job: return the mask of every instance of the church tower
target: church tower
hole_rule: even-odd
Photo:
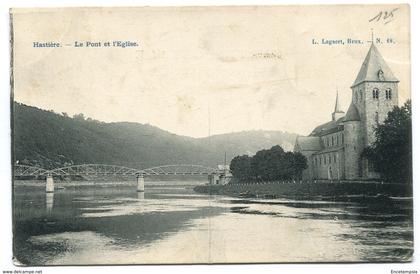
[[[345,115],[344,111],[342,111],[340,106],[338,90],[337,89],[336,98],[336,99],[334,111],[332,114],[332,120],[335,121],[339,119]]]
[[[361,131],[364,148],[372,144],[375,140],[374,130],[378,123],[382,123],[387,116],[388,112],[392,110],[394,106],[398,106],[398,80],[393,74],[391,70],[379,52],[373,42],[355,80],[351,87],[352,91],[352,103],[357,108],[361,121]],[[363,177],[376,177],[368,168],[368,164],[365,160],[361,167],[363,170]]]

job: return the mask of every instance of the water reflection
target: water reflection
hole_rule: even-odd
[[[46,193],[46,210],[47,214],[51,214],[52,212],[53,207],[54,203],[54,193],[50,192],[48,193]]]
[[[299,200],[289,199],[248,199],[219,196],[207,196],[194,193],[192,189],[178,184],[167,186],[161,184],[137,193],[135,186],[108,187],[99,185],[70,187],[63,191],[45,194],[44,187],[15,187],[14,213],[14,254],[22,263],[31,265],[78,264],[181,263],[236,262],[322,262],[345,261],[406,261],[411,259],[413,248],[412,201],[392,201],[385,206],[373,203]]]

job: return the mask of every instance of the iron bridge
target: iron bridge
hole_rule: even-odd
[[[63,177],[78,176],[84,176],[88,177],[95,176],[120,176],[125,177],[130,176],[146,176],[169,175],[211,175],[222,174],[225,172],[214,168],[198,165],[188,164],[170,165],[166,165],[142,169],[136,169],[122,166],[99,164],[84,164],[80,165],[75,165],[62,167],[49,170],[38,167],[25,165],[14,165],[14,177],[31,176],[59,176]]]

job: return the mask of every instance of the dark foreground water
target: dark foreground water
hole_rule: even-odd
[[[412,201],[394,199],[386,203],[364,202],[336,202],[283,199],[245,199],[222,196],[208,196],[194,193],[192,186],[179,182],[156,182],[146,186],[146,193],[137,193],[134,186],[121,185],[107,186],[68,186],[51,194],[46,194],[43,186],[24,186],[16,184],[14,192],[14,254],[19,263],[30,265],[121,264],[168,263],[287,262],[410,261],[413,250]]]

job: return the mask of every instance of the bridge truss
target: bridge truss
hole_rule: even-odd
[[[37,167],[22,165],[15,165],[14,170],[14,177],[31,176],[52,176],[67,177],[80,176],[86,178],[86,179],[107,176],[124,177],[145,176],[157,176],[180,175],[212,175],[224,173],[224,172],[214,168],[198,165],[187,164],[159,166],[145,169],[137,169],[115,165],[93,164],[84,164],[80,165],[67,166],[49,170]]]
[[[199,165],[188,165],[184,164],[186,165],[169,165],[154,167],[146,169],[141,170],[141,174],[146,175],[144,176],[163,175],[209,175],[221,173],[220,171],[214,168],[207,167]]]
[[[48,170],[38,167],[26,165],[15,165],[13,170],[15,178],[17,176],[23,176],[21,177],[28,176],[37,176],[46,175],[48,172]]]

